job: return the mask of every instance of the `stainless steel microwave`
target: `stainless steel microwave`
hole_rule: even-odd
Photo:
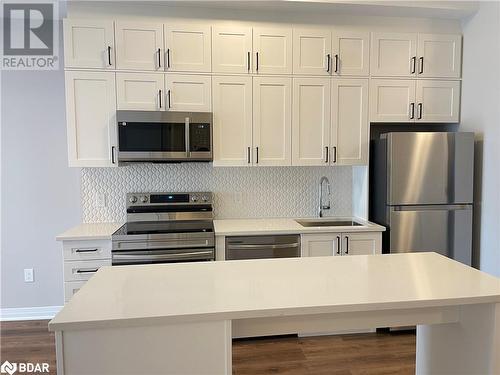
[[[142,162],[175,162],[198,161],[208,162],[213,160],[212,131],[212,113],[203,112],[136,111],[124,110],[116,111],[117,124],[118,146],[117,158],[119,163]]]

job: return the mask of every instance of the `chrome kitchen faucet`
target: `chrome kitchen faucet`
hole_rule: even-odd
[[[331,190],[330,189],[330,183],[327,177],[323,176],[320,180],[319,187],[319,217],[323,217],[323,210],[329,209],[331,208],[330,197]],[[323,184],[326,183],[327,188],[328,198],[327,204],[323,204]]]

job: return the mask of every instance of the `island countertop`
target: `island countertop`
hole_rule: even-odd
[[[394,308],[412,308],[500,302],[500,279],[496,278],[435,253],[396,254],[341,257],[321,257],[255,260],[105,267],[100,269],[56,316],[48,325],[51,331],[157,324],[309,314],[382,310]]]

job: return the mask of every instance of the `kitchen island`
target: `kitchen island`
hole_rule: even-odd
[[[56,332],[56,345],[58,374],[231,374],[231,332],[233,323],[266,333],[270,331],[284,334],[301,330],[309,332],[331,330],[417,325],[417,347],[416,370],[418,374],[491,374],[500,372],[500,280],[435,253],[301,258],[173,264],[101,268],[49,324],[49,329]]]

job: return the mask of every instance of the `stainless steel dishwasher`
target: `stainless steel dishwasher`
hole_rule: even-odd
[[[300,257],[300,235],[259,235],[255,236],[242,236],[226,237],[225,248],[225,260],[231,260],[254,259],[279,258]]]

